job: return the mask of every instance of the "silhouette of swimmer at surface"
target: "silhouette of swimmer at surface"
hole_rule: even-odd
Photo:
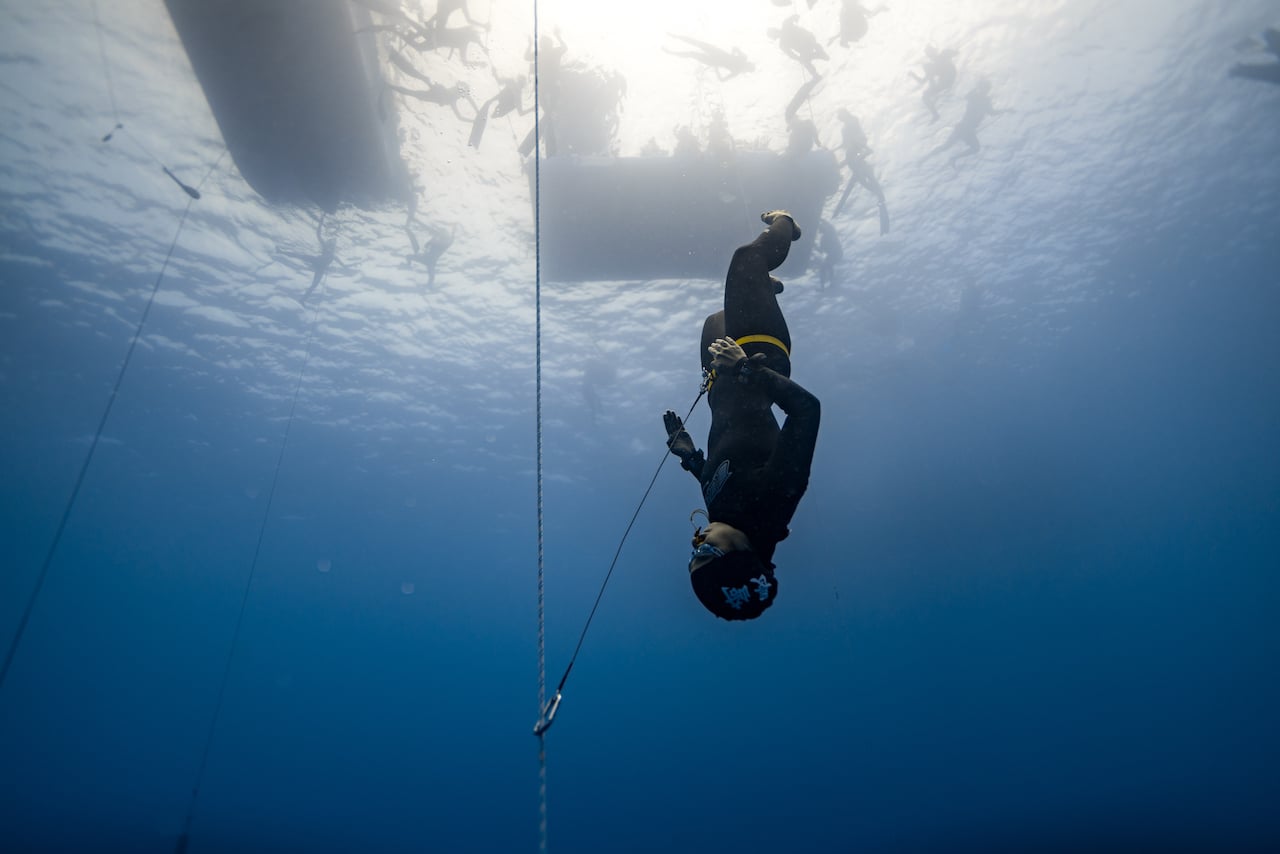
[[[530,64],[530,72],[540,88],[541,127],[531,128],[519,147],[519,153],[523,158],[531,154],[538,141],[539,129],[546,155],[553,156],[558,153],[558,113],[562,98],[562,82],[564,59],[568,49],[558,28],[553,36],[544,34],[538,39],[536,52],[531,40],[526,50],[525,58]]]
[[[409,234],[414,253],[408,258],[409,262],[419,261],[426,267],[428,276],[427,287],[433,288],[436,275],[437,264],[440,258],[452,244],[456,236],[457,228],[456,224],[452,225],[447,229],[440,225],[428,224],[430,236],[425,246],[420,247],[416,238],[410,230]]]
[[[798,24],[799,15],[790,15],[779,28],[771,28],[766,31],[769,36],[778,40],[780,47],[785,54],[799,62],[815,78],[821,76],[813,64],[816,59],[826,60],[830,58],[811,32]]]
[[[480,105],[477,111],[469,141],[471,147],[478,148],[490,116],[497,118],[513,113],[522,116],[532,112],[533,106],[525,107],[523,103],[523,90],[527,79],[523,74],[513,78],[498,78],[494,76],[501,87],[498,92]]]
[[[965,113],[952,131],[947,140],[930,152],[928,156],[938,153],[949,148],[957,142],[965,142],[966,150],[953,155],[950,161],[953,167],[960,158],[976,154],[981,148],[977,135],[977,130],[984,118],[1009,112],[1009,109],[995,109],[989,97],[991,85],[988,80],[980,80],[968,96]]]
[[[1280,84],[1280,61],[1269,63],[1238,63],[1230,69],[1229,76],[1266,82]],[[1269,28],[1263,32],[1264,50],[1280,59],[1280,29]]]
[[[319,251],[316,255],[288,250],[278,250],[275,254],[279,256],[259,267],[255,272],[259,272],[277,262],[280,256],[303,262],[313,274],[311,282],[304,294],[298,301],[304,304],[311,296],[325,279],[336,259],[336,237],[325,237],[323,229],[327,214],[322,213],[316,225],[315,233]]]
[[[843,0],[840,18],[840,33],[829,40],[827,44],[832,44],[838,39],[843,47],[861,40],[867,33],[869,29],[868,19],[887,10],[886,6],[871,10],[867,9],[859,0]]]
[[[439,26],[424,29],[421,39],[413,44],[420,50],[448,51],[446,58],[453,59],[455,52],[459,55],[464,66],[471,67],[482,63],[471,61],[468,56],[468,48],[473,44],[483,53],[487,54],[482,31],[474,26],[452,27]]]
[[[420,90],[389,84],[387,88],[399,94],[429,103],[451,107],[457,117],[462,121],[468,123],[474,123],[478,112],[478,108],[467,87],[461,83],[451,87],[439,83],[431,82],[427,90]],[[458,102],[465,99],[476,113],[471,116],[465,115],[458,106]]]
[[[881,237],[889,233],[890,221],[884,193],[872,167],[866,159],[872,152],[858,118],[842,108],[836,112],[842,123],[842,143],[845,155],[845,165],[849,168],[851,175],[842,194],[833,212],[833,216],[838,216],[849,198],[855,185],[859,185],[871,192],[876,197],[880,220],[880,231]]]
[[[438,30],[444,28],[454,12],[461,11],[468,24],[480,26],[487,30],[490,26],[489,22],[481,22],[474,18],[467,8],[467,0],[438,0],[435,14],[422,24],[424,28]]]
[[[692,51],[681,51],[663,47],[664,51],[675,56],[693,59],[715,70],[719,80],[724,81],[744,72],[754,71],[755,67],[737,46],[729,52],[703,41],[668,32],[669,37],[679,40],[697,49]]]
[[[958,73],[954,63],[955,49],[946,49],[939,51],[932,47],[927,46],[923,77],[911,71],[910,76],[919,82],[927,84],[921,98],[923,102],[929,110],[934,122],[941,118],[937,108],[938,100],[953,87]]]
[[[768,228],[753,241],[734,252],[725,281],[723,308],[704,320],[700,359],[704,372],[714,371],[707,396],[712,415],[706,454],[696,448],[680,417],[672,410],[663,414],[669,450],[699,482],[706,508],[707,525],[695,531],[688,568],[694,593],[706,609],[724,620],[754,619],[772,605],[778,588],[773,557],[777,543],[789,536],[788,526],[807,488],[821,418],[819,399],[791,379],[791,335],[776,298],[779,282],[769,274],[786,260],[792,241],[800,238],[800,230],[786,211],[774,211],[761,215]],[[780,429],[772,411],[774,404],[787,416]]]

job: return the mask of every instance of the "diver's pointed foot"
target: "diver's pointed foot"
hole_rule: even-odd
[[[793,231],[792,238],[792,242],[801,238],[801,231],[791,214],[787,211],[779,209],[762,213],[761,220],[767,225],[771,225],[780,217],[785,217],[791,221]]]

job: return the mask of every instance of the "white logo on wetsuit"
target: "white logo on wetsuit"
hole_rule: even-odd
[[[738,588],[722,587],[721,589],[726,599],[726,603],[735,610],[739,610],[750,601],[750,592],[747,585]],[[749,579],[749,582],[756,585],[755,592],[761,601],[767,601],[772,585],[764,574],[758,577]]]
[[[723,489],[728,478],[733,472],[728,469],[728,459],[716,466],[716,474],[713,474],[711,479],[707,481],[707,486],[703,490],[703,497],[707,499],[707,506],[710,507],[721,489]]]
[[[715,499],[731,475],[729,468],[729,461],[725,459],[717,468],[715,472],[703,490],[706,504],[709,506]]]

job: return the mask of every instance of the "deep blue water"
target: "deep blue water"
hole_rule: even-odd
[[[797,345],[794,376],[823,400],[823,423],[811,486],[777,555],[780,600],[760,621],[727,625],[700,609],[683,575],[694,482],[668,463],[632,531],[547,737],[549,848],[554,851],[1265,851],[1279,844],[1277,614],[1280,603],[1280,205],[1280,87],[1225,77],[1244,40],[1274,22],[1266,3],[1216,4],[957,4],[946,13],[903,2],[876,19],[858,54],[837,55],[816,114],[932,40],[965,45],[950,123],[978,66],[1013,114],[983,126],[984,152],[958,170],[922,159],[935,141],[913,88],[861,102],[896,225],[878,239],[866,197],[836,224],[846,245],[840,285],[821,291],[812,272],[789,279],[783,300]],[[443,260],[435,293],[403,259],[403,209],[338,212],[340,255],[352,271],[332,275],[319,303],[296,303],[311,274],[288,263],[258,270],[275,246],[312,251],[314,218],[261,203],[229,167],[214,172],[167,268],[163,258],[186,200],[134,149],[96,144],[112,113],[89,84],[100,67],[91,12],[69,3],[42,17],[9,8],[0,80],[14,124],[0,136],[0,641],[7,647],[31,595],[156,276],[165,276],[0,693],[0,847],[14,851],[171,851],[187,814],[224,673],[229,677],[193,816],[190,851],[520,851],[538,847],[535,459],[532,234],[526,183],[505,141],[466,162],[465,132],[444,113],[404,107],[405,153],[428,186],[419,215],[462,221],[465,235]],[[718,282],[622,281],[544,285],[547,680],[560,678],[623,530],[662,454],[661,411],[693,400],[699,319],[716,306]],[[159,155],[209,167],[221,149],[160,4],[146,3],[105,31],[121,100],[185,104],[174,112],[138,107],[128,123]],[[766,96],[785,103],[796,75],[774,89],[701,87],[741,111],[740,139],[768,134]],[[518,70],[529,24],[521,19],[491,63]],[[680,29],[732,41],[750,22],[722,31],[699,10]],[[838,4],[793,7],[816,30]],[[759,2],[760,30],[785,12]]]

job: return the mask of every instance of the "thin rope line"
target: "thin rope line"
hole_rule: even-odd
[[[667,459],[673,439],[669,439],[664,450],[662,458],[657,467],[621,538],[609,567],[564,673],[557,687],[557,695],[562,691],[572,669],[603,596],[608,583],[613,573],[625,543]],[[686,423],[705,392],[700,391],[685,417]]]
[[[543,487],[543,459],[541,311],[540,176],[539,43],[538,2],[533,0],[534,114],[535,118],[534,137],[535,279],[535,360],[536,438],[537,563],[537,615],[538,709],[541,716],[546,701],[545,630],[544,502]],[[547,771],[545,729],[538,732],[539,786],[539,853],[546,854],[548,848]]]
[[[176,849],[177,854],[185,851],[189,836],[192,822],[213,742],[224,705],[226,690],[237,650],[247,605],[268,523],[287,445],[295,415],[299,395],[312,352],[318,315],[321,306],[319,302],[314,309],[303,362],[296,381],[287,422],[278,453],[270,487],[251,562],[249,574],[244,587],[231,642],[221,678],[213,716],[210,723],[192,791],[191,799]]]
[[[30,619],[95,454],[158,292],[183,230],[194,199],[189,198],[183,210],[176,230],[138,322],[89,447],[76,478],[70,495],[63,509],[53,537],[37,576],[36,582],[27,600],[0,670],[0,691],[2,691],[16,653],[23,639]],[[226,154],[225,149],[199,183],[202,187]]]

